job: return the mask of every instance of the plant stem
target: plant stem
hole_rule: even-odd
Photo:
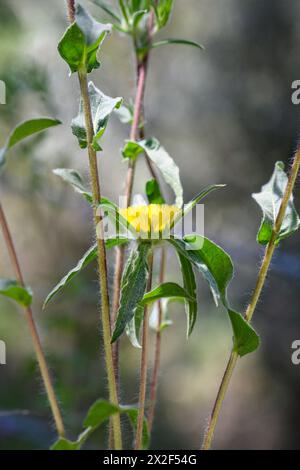
[[[82,100],[85,120],[87,138],[90,173],[94,207],[94,217],[95,229],[97,233],[98,261],[99,276],[101,300],[101,314],[106,367],[107,371],[110,401],[114,404],[118,406],[118,397],[114,370],[112,349],[111,344],[110,311],[108,290],[107,277],[106,248],[105,247],[103,223],[101,217],[97,212],[97,208],[101,199],[101,193],[98,173],[97,154],[92,145],[94,135],[92,117],[90,104],[90,100],[88,92],[87,75],[85,71],[81,71],[78,73]],[[115,414],[112,418],[114,434],[115,449],[122,450],[122,441],[120,419],[119,414]]]
[[[162,334],[161,329],[161,325],[163,316],[162,305],[161,300],[158,303],[158,311],[159,315],[155,342],[155,348],[154,363],[151,382],[150,389],[150,405],[148,415],[148,425],[149,435],[151,436],[154,418],[156,404],[158,383],[160,362],[161,352],[161,336]],[[166,260],[165,249],[166,248],[162,247],[161,252],[160,263],[159,284],[162,284],[164,282],[165,272],[165,262]]]
[[[288,204],[293,192],[299,171],[300,165],[300,148],[298,146],[294,159],[288,182],[282,200],[278,214],[276,219],[271,238],[266,248],[261,266],[252,298],[246,310],[245,319],[250,324],[266,280],[267,275],[276,246],[276,241],[282,225]],[[204,450],[209,450],[213,439],[214,433],[225,396],[235,367],[237,362],[238,356],[236,352],[232,351],[231,355],[226,368],[217,396],[205,436],[202,448]]]
[[[149,319],[149,308],[147,305],[144,310],[142,342],[141,366],[140,367],[140,380],[139,403],[139,407],[137,423],[137,427],[135,445],[135,450],[139,450],[142,448],[143,428],[144,419],[145,413],[145,406],[147,386],[148,353],[148,341]],[[149,265],[149,274],[147,286],[147,291],[150,292],[152,284],[153,262],[153,252],[149,256],[148,267]]]
[[[108,382],[110,400],[113,404],[118,405],[118,396],[114,368],[114,364],[111,343],[110,311],[108,290],[107,277],[107,267],[103,225],[101,217],[97,212],[97,208],[101,200],[101,193],[98,170],[97,158],[97,154],[92,145],[94,134],[90,100],[88,91],[87,74],[85,70],[80,70],[78,74],[82,100],[83,106],[86,130],[88,149],[89,163],[94,209],[94,219],[98,252],[97,256],[98,266],[101,301],[101,318],[103,330],[103,337],[106,367]],[[120,418],[119,414],[115,414],[112,419],[114,442],[114,446],[116,450],[122,450],[122,438]],[[75,21],[75,4],[74,0],[67,0],[68,14],[70,23]]]
[[[42,347],[37,328],[33,317],[33,313],[31,307],[24,308],[26,316],[36,355],[42,377],[52,412],[58,434],[60,437],[64,437],[65,433],[64,425],[55,392],[51,380],[47,363]],[[0,205],[0,222],[6,245],[14,271],[16,279],[21,286],[26,287],[14,244],[8,224],[1,203]]]
[[[75,20],[75,0],[67,0],[67,9],[68,19],[69,23],[73,23]]]

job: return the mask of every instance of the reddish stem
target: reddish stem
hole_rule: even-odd
[[[151,382],[150,389],[150,403],[148,415],[148,425],[149,435],[151,435],[153,424],[154,419],[157,396],[158,383],[161,353],[161,326],[163,317],[162,304],[160,300],[158,303],[158,311],[159,313],[155,344],[155,350],[154,363]],[[160,262],[160,267],[159,282],[161,285],[164,281],[165,273],[165,263],[166,261],[165,250],[162,246]]]

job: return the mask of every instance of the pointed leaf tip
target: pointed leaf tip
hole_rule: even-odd
[[[258,335],[251,325],[245,320],[241,314],[229,309],[228,312],[232,327],[234,335],[234,344],[233,349],[242,357],[253,352],[258,348],[260,343],[260,339]]]
[[[110,117],[114,110],[119,108],[124,100],[120,97],[112,98],[106,95],[96,87],[91,80],[88,85],[88,89],[90,98],[92,116],[94,131],[93,147],[97,151],[101,150],[100,144],[99,142],[105,131]],[[81,148],[87,148],[87,140],[83,105],[82,98],[79,107],[79,113],[77,117],[72,120],[71,128],[73,133],[77,138]]]

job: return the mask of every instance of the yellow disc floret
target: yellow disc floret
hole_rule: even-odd
[[[139,234],[143,235],[154,236],[171,228],[175,218],[181,211],[181,209],[173,205],[167,205],[151,204],[146,206],[131,206],[127,208],[118,210],[120,213],[135,230]]]

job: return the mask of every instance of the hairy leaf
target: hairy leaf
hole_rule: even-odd
[[[5,164],[6,154],[12,147],[24,139],[35,134],[45,130],[51,127],[61,124],[61,121],[56,119],[46,118],[36,118],[38,119],[33,119],[23,122],[17,126],[15,128],[10,135],[4,147],[0,151],[0,167]]]
[[[127,324],[131,321],[134,316],[136,309],[143,297],[145,293],[147,283],[148,269],[147,259],[150,247],[149,243],[139,243],[136,249],[131,254],[127,262],[122,279],[120,305],[116,323],[112,338],[112,342],[114,342],[118,339],[125,329]]]
[[[95,244],[89,249],[79,261],[76,266],[67,273],[58,283],[51,291],[48,295],[44,303],[43,308],[45,308],[50,301],[68,285],[75,276],[76,276],[95,259],[97,258],[97,245]],[[110,238],[105,241],[106,247],[108,249],[128,243],[128,239],[119,237],[121,238]]]
[[[218,305],[220,299],[227,308],[227,295],[226,293],[227,287],[233,276],[233,265],[230,257],[223,249],[207,238],[196,235],[188,235],[181,240],[172,238],[169,241],[175,248],[179,254],[187,258],[201,273],[210,286],[216,305]]]
[[[86,47],[85,36],[76,23],[73,23],[66,31],[63,36],[58,45],[58,51],[63,60],[69,65],[70,71],[72,73],[77,72],[84,64],[84,59]]]
[[[143,321],[144,313],[144,306],[140,305],[138,305],[135,310],[134,315],[134,316],[126,326],[126,333],[133,347],[140,349],[141,348],[140,339],[140,332]]]
[[[51,448],[51,450],[80,450],[83,445],[86,441],[93,433],[97,429],[112,416],[117,413],[123,414],[127,415],[135,431],[136,430],[138,413],[138,408],[133,406],[123,405],[117,406],[103,399],[98,399],[89,409],[83,424],[85,429],[79,436],[76,441],[71,441],[64,438],[58,439]],[[143,426],[143,448],[145,449],[148,447],[150,440],[146,418],[144,419]]]
[[[71,441],[65,438],[60,438],[51,446],[50,450],[61,451],[65,451],[70,450],[68,451],[80,450],[90,435],[93,431],[91,428],[88,428],[79,435],[76,441]]]
[[[114,414],[119,413],[119,407],[105,400],[99,399],[91,406],[84,421],[84,427],[87,428],[89,427],[96,428],[104,422],[111,416]]]
[[[104,133],[110,116],[114,110],[120,107],[122,103],[122,98],[112,98],[104,94],[91,82],[89,82],[88,89],[90,100],[94,131],[94,136],[93,145],[96,150],[102,150],[98,142]],[[77,137],[81,148],[87,148],[87,140],[83,107],[83,103],[81,98],[78,116],[72,120],[72,124],[71,125],[73,134]]]
[[[82,177],[79,172],[73,169],[58,168],[53,170],[53,173],[58,176],[62,178],[63,181],[69,184],[73,187],[75,191],[83,195],[88,202],[92,204],[93,200],[93,198],[91,192],[86,189],[83,183],[83,181]]]
[[[127,414],[134,430],[135,432],[137,428],[138,415],[139,411],[137,407],[121,405],[120,408],[123,413]],[[142,450],[145,450],[149,448],[150,440],[150,435],[148,430],[148,426],[146,418],[145,417],[143,421],[142,442]]]
[[[141,153],[145,152],[150,159],[157,167],[160,171],[164,179],[170,186],[173,190],[175,194],[176,198],[175,204],[179,207],[181,207],[183,203],[183,190],[180,178],[179,169],[172,158],[168,154],[165,150],[156,139],[152,138],[151,139],[139,141],[140,142],[127,141],[127,145],[130,146],[131,152],[134,159]]]
[[[253,328],[249,323],[245,321],[241,314],[229,309],[228,311],[229,317],[231,322],[234,335],[234,351],[238,353],[241,357],[246,355],[254,351],[259,347],[260,341],[259,337]]]
[[[13,280],[4,279],[0,279],[0,294],[11,299],[12,299],[22,306],[27,307],[31,305],[32,301],[32,293],[31,289],[27,287],[23,287]]]
[[[269,182],[263,186],[261,192],[252,195],[255,200],[260,206],[263,212],[263,218],[257,237],[258,243],[265,245],[270,241],[281,204],[284,193],[288,182],[288,178],[284,170],[284,164],[281,162],[277,162],[272,176]],[[295,232],[300,227],[300,221],[293,202],[293,196],[291,196],[280,231],[277,237],[277,243]]]
[[[79,71],[82,67],[89,73],[94,69],[99,68],[100,64],[97,58],[98,51],[107,34],[111,31],[112,25],[108,24],[102,24],[94,20],[90,14],[79,4],[76,5],[75,21],[66,31],[58,46],[58,50],[62,58],[66,61],[70,68],[71,73]]]
[[[188,292],[190,299],[185,300],[186,309],[187,313],[187,332],[188,336],[192,333],[197,317],[198,308],[197,303],[197,287],[194,273],[192,264],[188,258],[179,253],[178,253],[181,269],[183,279],[184,289]]]

